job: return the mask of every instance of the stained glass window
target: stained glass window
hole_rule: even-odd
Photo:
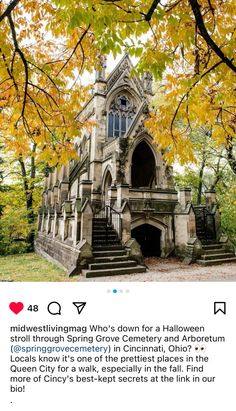
[[[113,113],[110,112],[109,114],[108,125],[108,137],[113,137]]]
[[[126,130],[127,126],[126,128],[127,119],[125,114],[122,114],[121,123],[121,134],[124,135],[126,131]]]
[[[116,113],[115,116],[115,122],[114,131],[114,135],[115,137],[119,137],[120,133],[120,117],[118,113]]]
[[[127,97],[123,95],[119,95],[111,104],[108,116],[108,138],[121,137],[125,135],[132,121],[136,111],[135,108],[131,102]]]

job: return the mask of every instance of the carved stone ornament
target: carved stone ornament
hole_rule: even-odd
[[[143,79],[144,88],[146,92],[152,94],[153,92],[152,88],[153,84],[153,77],[151,73],[149,72],[145,72]]]
[[[127,60],[126,59],[122,65],[116,70],[108,82],[107,86],[108,90],[114,85],[117,80],[125,70],[130,68],[129,64]]]

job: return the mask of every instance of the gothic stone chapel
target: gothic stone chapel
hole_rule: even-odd
[[[140,79],[131,73],[133,69],[130,57],[126,54],[110,75],[106,78],[105,65],[97,72],[92,96],[78,116],[78,120],[91,119],[94,124],[92,132],[84,131],[76,146],[80,159],[51,172],[46,178],[38,224],[38,232],[35,244],[36,251],[42,255],[55,261],[67,269],[69,275],[78,274],[84,269],[87,277],[145,272],[146,268],[143,263],[143,256],[152,256],[167,257],[171,255],[182,256],[189,262],[197,260],[203,264],[234,258],[228,239],[221,234],[219,214],[214,192],[206,192],[206,205],[193,208],[190,189],[182,189],[178,194],[173,183],[173,169],[166,166],[152,137],[145,128],[144,124],[148,114],[148,104],[153,94],[151,74],[147,73]]]

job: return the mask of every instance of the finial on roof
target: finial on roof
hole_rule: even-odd
[[[96,70],[95,81],[97,82],[106,80],[105,79],[106,73],[107,61],[107,57],[103,55],[99,54],[98,59],[98,66]]]
[[[152,90],[153,82],[153,77],[151,73],[147,71],[147,72],[144,73],[143,80],[143,85],[145,92],[152,95],[153,93],[153,88]]]

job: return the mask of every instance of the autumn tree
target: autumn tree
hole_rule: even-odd
[[[32,154],[32,147],[38,147],[33,153],[38,155],[41,161],[46,161],[54,165],[58,162],[65,162],[76,155],[73,142],[74,137],[79,135],[82,124],[76,120],[76,116],[87,96],[88,88],[81,85],[79,81],[81,72],[85,69],[90,69],[94,62],[93,49],[91,45],[94,40],[94,36],[85,23],[80,26],[70,30],[70,36],[67,35],[67,29],[62,22],[58,25],[57,9],[51,1],[38,0],[32,1],[1,1],[0,7],[0,139],[2,144],[19,159],[25,159]]]
[[[3,172],[2,168],[3,160],[0,154],[0,193],[1,191],[2,193],[4,189],[3,186]],[[0,201],[0,219],[3,211],[3,206]],[[0,148],[0,152],[1,154],[1,146]]]
[[[36,150],[35,145],[32,149],[32,154],[30,158],[25,159],[19,157],[17,160],[13,152],[11,156],[6,150],[2,155],[3,160],[2,167],[2,191],[0,188],[0,203],[2,206],[0,229],[0,251],[3,253],[29,251],[33,250],[37,211],[41,201],[41,194],[43,182],[44,170],[45,167],[39,162],[35,154]]]
[[[1,89],[1,120],[7,125],[4,130],[4,135],[8,137],[10,145],[16,150],[25,146],[25,138],[36,143],[45,157],[52,161],[66,153],[71,157],[70,140],[78,132],[79,124],[74,121],[76,110],[84,96],[80,85],[68,89],[68,85],[77,74],[95,66],[98,52],[108,55],[111,51],[115,55],[125,49],[140,59],[137,69],[140,74],[149,69],[156,78],[163,81],[165,98],[151,114],[151,118],[147,125],[161,147],[170,149],[166,153],[166,159],[171,161],[178,156],[183,161],[192,160],[191,145],[188,137],[190,129],[207,124],[212,130],[213,138],[220,144],[224,144],[233,170],[235,170],[235,155],[233,151],[235,136],[235,104],[233,84],[236,70],[234,58],[235,41],[234,10],[234,1],[208,0],[168,0],[163,3],[159,0],[129,0],[86,0],[82,1],[70,0],[9,1],[3,0],[0,5],[0,34],[3,39],[1,47],[0,85]],[[178,127],[181,119],[182,128]]]
[[[191,138],[195,139],[194,152],[196,161],[194,164],[186,165],[182,170],[176,169],[175,180],[177,187],[192,187],[193,203],[196,204],[204,204],[205,200],[205,191],[210,190],[215,190],[221,214],[221,220],[223,231],[227,233],[229,237],[236,245],[236,177],[229,166],[227,158],[227,152],[224,147],[218,147],[211,138],[208,131],[208,136],[206,136],[206,130],[197,130]]]
[[[80,76],[83,70],[90,70],[94,66],[95,54],[93,46],[94,36],[89,26],[84,23],[79,27],[71,28],[69,37],[67,29],[57,13],[58,9],[51,1],[0,1],[0,144],[4,150],[5,165],[4,176],[18,176],[17,186],[23,194],[26,220],[28,225],[27,232],[27,243],[30,250],[33,246],[35,222],[34,194],[37,177],[44,164],[55,165],[59,163],[64,163],[77,156],[73,141],[75,137],[79,136],[81,127],[85,125],[77,121],[76,117],[84,102],[88,97],[89,88],[81,85]]]
[[[189,185],[193,188],[194,202],[199,205],[204,202],[204,195],[206,190],[216,190],[219,183],[226,181],[229,175],[232,174],[227,158],[227,152],[225,149],[224,145],[219,146],[212,137],[211,133],[211,129],[203,128],[199,128],[191,132],[189,138],[193,145],[194,149],[194,163],[185,166],[183,173],[177,173],[176,182],[178,187],[189,186]]]
[[[146,70],[151,72],[159,85],[159,90],[153,102],[154,107],[146,124],[165,155],[167,161],[172,162],[177,159],[182,163],[198,161],[198,203],[202,194],[210,163],[220,170],[215,173],[216,187],[223,181],[219,178],[223,161],[220,155],[212,162],[212,155],[209,151],[209,144],[226,159],[232,170],[236,175],[235,128],[235,47],[234,0],[167,0],[163,3],[159,0],[69,0],[1,0],[0,8],[0,142],[17,168],[23,189],[22,196],[26,209],[26,217],[31,228],[34,217],[34,197],[37,171],[43,163],[52,166],[65,162],[76,157],[73,140],[80,135],[81,128],[90,124],[77,122],[77,114],[89,95],[89,88],[81,85],[81,75],[99,66],[98,55],[111,53],[115,56],[125,50],[140,60],[135,70],[141,77]],[[194,131],[203,127],[208,131],[201,140],[192,138]],[[33,241],[33,232],[27,231],[29,243]]]

